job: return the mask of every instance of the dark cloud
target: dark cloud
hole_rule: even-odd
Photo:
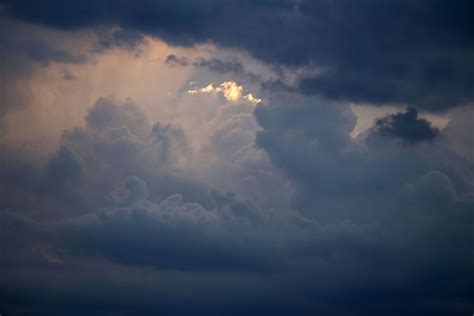
[[[373,225],[380,229],[381,236],[389,232],[391,246],[384,246],[385,251],[399,251],[396,266],[401,267],[407,265],[424,276],[410,278],[412,283],[404,288],[409,294],[404,298],[381,292],[376,295],[371,286],[362,286],[343,295],[333,293],[327,298],[353,306],[357,312],[368,314],[386,313],[375,301],[360,306],[361,298],[353,298],[353,291],[360,291],[369,297],[406,314],[417,313],[430,308],[419,304],[421,298],[416,292],[432,285],[436,287],[431,289],[437,296],[437,305],[432,312],[441,314],[457,313],[454,308],[448,313],[448,292],[457,289],[469,294],[472,290],[467,284],[451,283],[446,280],[461,280],[454,267],[460,262],[468,275],[467,279],[472,279],[471,261],[460,250],[458,242],[463,244],[472,238],[447,227],[451,225],[458,226],[463,221],[471,223],[472,184],[473,172],[469,165],[438,139],[430,142],[421,142],[416,146],[405,146],[391,136],[396,131],[396,137],[419,135],[417,124],[432,131],[428,123],[417,118],[416,112],[395,114],[396,120],[408,121],[410,129],[399,127],[400,121],[390,126],[390,134],[376,146],[368,146],[363,138],[351,139],[350,134],[355,124],[355,119],[346,105],[330,104],[318,99],[298,101],[297,97],[289,98],[294,103],[287,105],[288,98],[278,95],[271,105],[258,105],[254,113],[262,130],[256,134],[256,145],[265,150],[274,164],[282,169],[297,187],[292,204],[306,216],[328,225],[349,221],[364,230]],[[443,268],[433,261],[441,245],[453,249],[452,258],[457,256],[460,261],[442,260]],[[371,259],[384,261],[379,268],[385,272],[392,270],[385,260],[389,260],[386,253],[379,255],[368,255]],[[443,289],[435,285],[430,275],[437,270],[442,276]],[[402,301],[409,302],[418,312],[403,310],[400,305]],[[471,231],[473,226],[467,223],[466,230]],[[333,314],[343,313],[340,307]],[[427,283],[418,285],[416,279]],[[468,307],[472,302],[462,300]]]
[[[340,104],[330,104],[318,99],[305,99],[298,103],[296,96],[292,105],[284,105],[288,100],[278,95],[273,106],[258,105],[254,114],[262,130],[256,133],[256,144],[267,152],[272,162],[281,169],[297,184],[298,188],[294,201],[296,207],[309,216],[313,216],[323,222],[339,221],[348,218],[358,221],[369,221],[383,214],[365,203],[370,200],[372,205],[382,196],[390,196],[399,191],[408,183],[412,183],[425,174],[433,170],[440,170],[450,178],[457,190],[468,192],[472,189],[469,178],[473,176],[472,171],[463,159],[447,148],[445,144],[437,141],[427,142],[419,142],[426,139],[424,128],[428,128],[429,136],[434,133],[426,121],[417,119],[416,113],[395,115],[398,121],[400,118],[405,125],[400,126],[400,121],[391,125],[383,135],[388,136],[377,140],[378,146],[372,146],[376,139],[373,133],[365,139],[355,141],[351,137],[351,133],[356,123],[356,119],[348,106]],[[404,146],[404,142],[398,141],[401,136],[404,141],[418,142],[417,146]],[[365,209],[361,214],[360,209]]]
[[[429,1],[383,1],[364,0],[354,3],[348,0],[330,1],[273,1],[245,2],[208,0],[199,4],[181,1],[108,2],[99,5],[96,1],[84,1],[65,4],[55,0],[43,1],[40,8],[34,0],[4,1],[6,13],[17,18],[65,29],[114,24],[124,29],[150,34],[161,38],[173,44],[188,45],[210,41],[226,47],[244,49],[258,58],[271,63],[290,65],[310,65],[323,69],[320,75],[302,80],[299,85],[304,93],[317,94],[333,99],[377,103],[403,103],[414,104],[428,110],[440,110],[468,102],[473,99],[472,78],[474,67],[471,56],[473,47],[472,35],[473,25],[468,14],[473,8],[471,1],[466,0],[450,3],[441,0]]]
[[[56,48],[46,41],[33,36],[27,39],[17,39],[9,37],[4,37],[0,42],[0,51],[4,54],[13,53],[17,55],[22,55],[36,62],[46,65],[51,62],[74,64],[83,64],[89,59],[84,55],[78,55],[63,49]]]
[[[145,39],[143,35],[139,32],[133,30],[125,29],[117,29],[113,30],[103,29],[97,32],[98,36],[98,41],[94,45],[93,52],[101,52],[109,49],[116,48],[124,49],[132,53],[140,54],[139,49],[141,45],[145,43]]]
[[[468,259],[472,253],[472,223],[468,222],[473,201],[458,200],[448,178],[440,172],[431,172],[418,181],[406,192],[405,209],[399,216],[411,220],[413,225],[400,224],[396,219],[378,225],[360,226],[348,221],[333,225],[321,225],[294,214],[289,216],[261,212],[229,195],[215,195],[215,207],[207,209],[196,203],[183,202],[181,194],[173,195],[157,204],[148,200],[146,182],[132,175],[124,184],[124,193],[114,207],[61,221],[38,222],[10,213],[1,213],[2,224],[1,237],[14,243],[4,245],[0,305],[7,311],[20,313],[22,308],[51,311],[50,314],[65,314],[62,309],[113,312],[118,308],[126,315],[132,315],[137,311],[148,313],[163,310],[181,315],[193,312],[219,311],[239,314],[243,305],[251,315],[274,311],[283,314],[295,309],[304,315],[323,312],[341,315],[351,311],[357,315],[372,313],[419,315],[425,311],[437,315],[463,315],[470,307],[472,265]],[[450,200],[451,205],[433,203],[428,210],[419,207],[441,193]],[[47,297],[56,293],[56,300],[40,300],[42,291]],[[95,287],[116,289],[95,294]],[[28,278],[20,282],[21,271],[28,271]],[[99,296],[101,307],[94,305]],[[59,284],[63,292],[55,292]],[[138,288],[140,296],[132,295]],[[215,296],[215,292],[228,294]]]
[[[241,314],[245,308],[247,314],[286,314],[296,311],[304,316],[322,313],[337,315],[353,314],[460,315],[470,312],[472,301],[472,245],[473,171],[439,139],[406,147],[390,138],[378,146],[368,146],[363,140],[350,138],[357,120],[348,105],[327,103],[319,99],[301,98],[283,93],[270,97],[267,105],[258,105],[253,112],[260,129],[256,136],[256,144],[292,183],[294,208],[260,207],[232,193],[206,192],[215,183],[211,171],[197,183],[187,168],[178,169],[175,165],[193,155],[183,131],[175,126],[161,123],[152,125],[134,102],[101,98],[87,112],[84,127],[65,131],[58,152],[50,158],[44,169],[37,170],[6,151],[2,156],[0,189],[2,205],[0,238],[3,251],[0,255],[0,307],[11,314],[26,315],[39,310],[51,315],[64,315],[67,311],[133,314],[168,313],[183,315],[193,313],[212,313]],[[252,161],[255,147],[227,144],[250,128],[249,106],[228,104],[219,112],[225,124],[219,125],[207,151],[227,145],[219,157],[237,163],[245,176],[277,172]],[[274,185],[279,178],[269,175],[251,188],[276,200]],[[215,162],[212,167],[224,174],[232,165]],[[179,170],[187,172],[183,182]]]
[[[65,146],[61,146],[56,156],[49,161],[46,173],[48,178],[54,179],[53,181],[64,185],[63,181],[77,181],[81,176],[83,172],[84,166],[84,162],[80,159],[82,158]]]
[[[417,110],[413,108],[407,108],[406,113],[399,113],[391,114],[381,118],[376,119],[373,126],[370,131],[371,134],[375,136],[395,138],[410,143],[414,143],[433,140],[439,133],[438,129],[431,126],[431,123],[427,120],[418,118]]]
[[[188,66],[190,63],[189,59],[183,56],[179,57],[173,54],[171,54],[166,57],[165,62],[166,64],[171,65]]]
[[[183,56],[179,57],[173,54],[171,54],[166,57],[165,62],[168,65],[176,65],[184,67],[191,66],[209,71],[217,75],[223,75],[223,80],[235,80],[237,77],[250,83],[257,81],[260,77],[246,70],[240,61],[234,58],[228,59],[221,59],[213,57],[211,58],[205,58],[201,57],[193,59],[190,59]],[[199,75],[197,75],[198,79]]]
[[[469,163],[469,121],[464,114],[455,114],[445,129],[437,131],[413,109],[377,119],[368,133],[351,137],[358,120],[345,100],[380,103],[409,103],[430,111],[446,109],[471,100],[472,47],[470,10],[473,6],[465,0],[452,5],[441,1],[272,1],[217,1],[67,2],[48,0],[40,3],[21,0],[4,2],[6,13],[17,18],[69,30],[84,27],[106,27],[101,48],[121,47],[131,51],[138,49],[145,33],[159,37],[172,44],[191,45],[210,41],[229,48],[244,49],[263,61],[284,67],[298,67],[304,75],[292,88],[282,81],[266,82],[264,101],[255,107],[241,101],[231,102],[197,93],[179,95],[172,109],[192,114],[192,125],[186,130],[170,123],[152,122],[134,101],[99,98],[87,112],[83,126],[64,130],[58,150],[42,164],[33,164],[22,154],[0,146],[0,312],[9,315],[121,314],[126,315],[172,314],[279,315],[465,315],[472,312],[474,292],[474,171]],[[169,55],[165,63],[202,68],[217,74],[237,75],[246,69],[238,61],[219,59],[191,59]],[[38,65],[57,61],[75,63],[55,51],[20,57]],[[191,133],[200,134],[199,153],[194,146]]]
[[[230,61],[224,61],[220,59],[214,58],[206,59],[200,58],[193,62],[194,66],[206,68],[213,72],[220,73],[232,73],[236,74],[244,72],[244,68],[241,63],[236,60]]]

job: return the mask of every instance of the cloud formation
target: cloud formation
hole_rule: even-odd
[[[131,100],[121,102],[106,98],[98,99],[85,117],[86,126],[65,131],[60,149],[50,160],[43,172],[35,173],[13,161],[3,172],[2,185],[22,199],[29,199],[39,213],[24,213],[12,195],[2,197],[10,205],[9,212],[2,211],[2,240],[11,240],[2,256],[2,309],[20,315],[37,310],[59,315],[72,308],[79,313],[92,312],[98,308],[93,302],[98,297],[88,280],[93,279],[100,287],[121,289],[100,295],[105,312],[188,314],[191,310],[205,313],[213,311],[240,314],[244,305],[251,314],[272,313],[283,315],[295,310],[302,314],[325,313],[344,314],[351,311],[357,314],[376,313],[416,315],[426,312],[442,315],[464,314],[471,304],[472,246],[473,170],[439,139],[407,147],[393,139],[374,145],[350,136],[356,118],[347,105],[325,103],[319,99],[298,98],[278,93],[269,99],[270,104],[251,107],[231,101],[220,107],[214,136],[206,152],[218,151],[212,169],[200,169],[206,177],[190,172],[200,154],[196,153],[183,129],[160,123],[152,124]],[[239,182],[271,200],[277,200],[279,171],[292,183],[292,207],[255,198],[244,200],[235,194],[218,192],[222,182],[212,173],[232,175],[233,188],[239,192]],[[256,144],[278,169],[269,167],[252,146],[252,137],[230,145],[230,140],[245,134],[253,112],[260,129],[251,127],[256,136]],[[53,280],[59,280],[61,287],[75,292],[57,294]],[[57,295],[56,301],[36,299],[42,291],[46,296]],[[18,305],[17,298],[27,290],[31,293]],[[133,297],[138,285],[142,290],[143,298]],[[232,300],[211,293],[231,293]],[[26,270],[30,277],[21,283],[19,278]],[[81,307],[77,305],[78,297],[89,303]],[[232,156],[236,165],[222,163]],[[208,293],[197,300],[196,292]],[[374,302],[364,303],[369,296]],[[354,297],[355,288],[361,297]],[[288,106],[286,100],[296,101]],[[117,308],[117,300],[124,302]]]
[[[295,1],[214,1],[64,2],[49,0],[38,3],[20,0],[2,2],[0,54],[7,62],[0,65],[6,76],[0,110],[9,139],[0,138],[0,313],[7,315],[193,315],[467,315],[474,308],[474,188],[471,71],[470,2],[446,3],[442,1]],[[45,141],[50,150],[40,154]]]
[[[407,108],[406,113],[397,113],[389,115],[388,116],[376,119],[373,127],[370,132],[374,135],[384,137],[398,138],[409,143],[413,143],[433,140],[440,131],[436,128],[432,128],[430,122],[424,119],[418,118],[417,110],[413,108]]]
[[[269,63],[292,66],[317,66],[323,71],[318,75],[300,79],[299,87],[306,93],[319,95],[332,99],[379,104],[401,103],[418,106],[431,111],[445,110],[458,105],[468,103],[473,100],[471,79],[474,68],[472,62],[472,24],[467,13],[472,10],[472,2],[465,0],[451,5],[442,0],[430,1],[388,1],[381,5],[377,1],[365,0],[356,4],[349,0],[329,1],[302,1],[298,2],[286,0],[268,2],[246,3],[209,0],[199,4],[191,4],[186,1],[144,1],[128,4],[111,2],[101,5],[94,1],[73,2],[66,5],[60,1],[54,0],[43,1],[40,8],[37,3],[26,0],[16,1],[3,1],[6,14],[16,18],[68,30],[101,25],[119,25],[122,29],[136,31],[154,36],[173,44],[192,45],[210,41],[224,47],[246,50],[256,57]]]
[[[208,86],[201,88],[197,88],[186,91],[191,94],[202,93],[222,93],[226,100],[234,102],[241,100],[245,100],[253,104],[257,104],[263,101],[262,100],[253,96],[251,93],[244,94],[244,90],[243,86],[239,85],[233,81],[226,81],[215,87],[212,82]]]

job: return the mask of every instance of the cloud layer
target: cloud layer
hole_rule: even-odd
[[[472,29],[468,14],[471,4],[464,0],[451,5],[441,1],[257,1],[102,1],[63,2],[54,0],[36,1],[1,1],[0,55],[5,61],[0,67],[5,76],[0,95],[0,313],[7,315],[209,315],[466,315],[474,309],[474,173],[472,115]]]
[[[129,35],[133,31],[152,35],[174,44],[191,45],[210,41],[224,47],[244,49],[257,58],[273,64],[313,66],[321,70],[319,75],[302,78],[298,86],[306,93],[317,94],[332,99],[376,103],[403,103],[433,111],[446,109],[473,101],[471,78],[474,70],[472,62],[472,24],[467,13],[472,10],[472,3],[468,0],[449,4],[444,1],[386,1],[382,4],[376,1],[366,0],[356,3],[347,0],[329,1],[291,1],[287,0],[267,2],[208,1],[192,4],[185,1],[145,1],[130,3],[107,1],[102,5],[92,0],[65,4],[55,0],[42,1],[41,6],[33,1],[23,0],[19,1],[3,1],[5,14],[24,20],[68,30],[103,25],[117,25],[127,30],[117,36],[112,36],[112,41],[128,43],[137,42],[138,37]]]

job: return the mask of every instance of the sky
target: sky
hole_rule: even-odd
[[[0,313],[5,316],[28,315],[304,315],[471,315],[474,311],[474,74],[474,3],[469,0],[271,0],[173,0],[70,0],[0,0]]]

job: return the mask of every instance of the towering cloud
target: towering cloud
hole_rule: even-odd
[[[0,50],[2,79],[0,111],[0,313],[6,315],[408,315],[468,315],[474,309],[474,173],[472,120],[473,30],[469,14],[473,6],[469,1],[348,0],[202,1],[172,0],[114,1],[0,0]]]

